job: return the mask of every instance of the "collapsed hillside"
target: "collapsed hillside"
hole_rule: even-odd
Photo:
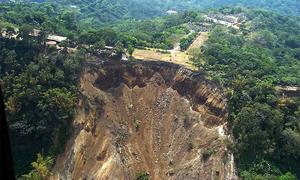
[[[139,173],[148,173],[151,179],[231,179],[234,175],[234,168],[233,157],[226,148],[226,121],[227,116],[226,101],[223,94],[212,82],[205,80],[201,74],[197,74],[178,65],[160,62],[110,62],[100,66],[87,66],[81,76],[81,96],[78,106],[78,110],[74,125],[76,130],[65,151],[57,160],[52,178],[73,179],[136,179]]]

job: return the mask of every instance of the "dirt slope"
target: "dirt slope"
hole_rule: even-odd
[[[53,170],[53,179],[94,179],[129,180],[136,179],[139,172],[148,172],[151,179],[232,179],[234,172],[233,156],[227,152],[224,142],[226,138],[226,125],[225,121],[227,117],[226,102],[222,92],[212,83],[204,79],[201,74],[196,74],[177,65],[159,62],[144,62],[140,61],[133,63],[107,63],[101,66],[88,66],[81,76],[81,91],[82,97],[78,106],[78,114],[74,122],[76,130],[66,149],[65,153],[59,157]]]

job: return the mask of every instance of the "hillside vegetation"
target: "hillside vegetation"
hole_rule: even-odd
[[[248,23],[238,31],[233,29],[228,29],[217,25],[211,32],[207,42],[203,47],[204,55],[194,59],[194,63],[201,68],[205,69],[208,77],[217,81],[226,89],[229,101],[230,115],[229,121],[235,138],[233,148],[236,153],[239,167],[242,172],[241,174],[244,179],[276,179],[280,172],[285,171],[292,171],[299,175],[300,147],[299,139],[300,135],[300,103],[299,98],[282,97],[276,90],[276,86],[289,85],[300,86],[300,62],[299,51],[300,43],[299,38],[300,30],[299,19],[287,18],[273,13],[261,11],[250,11],[248,14]],[[205,64],[201,63],[202,58],[204,58]]]
[[[83,0],[30,0],[22,0],[27,2],[45,2],[57,5],[76,13],[76,17],[81,27],[87,25],[97,27],[104,24],[108,24],[116,21],[130,18],[141,19],[147,19],[159,16],[165,15],[168,10],[184,11],[185,10],[204,10],[210,8],[215,8],[227,6],[236,6],[245,7],[262,8],[276,11],[283,14],[290,15],[300,15],[300,4],[298,0],[250,0],[192,0],[150,0],[99,0],[95,1]]]
[[[31,170],[30,164],[38,153],[55,158],[63,149],[64,145],[72,131],[69,127],[73,119],[78,97],[78,80],[82,63],[88,59],[94,59],[98,52],[106,46],[113,46],[119,56],[125,53],[132,54],[135,49],[153,48],[168,50],[174,48],[174,43],[182,41],[182,48],[186,50],[196,37],[191,31],[201,31],[197,27],[201,24],[206,23],[204,15],[211,13],[227,15],[246,15],[246,20],[239,29],[219,25],[211,22],[208,30],[208,39],[204,45],[195,49],[190,60],[206,77],[218,83],[226,92],[229,110],[229,128],[234,137],[233,142],[228,142],[228,148],[235,154],[240,176],[246,179],[287,179],[292,180],[300,177],[300,97],[284,95],[279,91],[277,87],[292,86],[300,87],[300,33],[299,0],[279,1],[238,1],[239,5],[261,7],[278,10],[281,14],[264,10],[237,8],[223,8],[207,11],[185,11],[177,14],[149,19],[143,19],[162,15],[168,9],[182,9],[200,6],[206,7],[235,4],[237,1],[207,1],[184,3],[180,1],[170,2],[153,1],[154,7],[142,1],[117,1],[77,1],[60,1],[60,3],[24,3],[0,3],[0,29],[7,33],[7,37],[0,36],[0,64],[1,86],[4,90],[4,94],[11,134],[16,171],[18,176]],[[55,47],[46,46],[44,42],[48,34],[65,35],[69,40],[61,44],[62,48],[59,52]],[[39,154],[37,164],[51,168],[51,163],[45,163],[43,161],[51,162],[51,158],[41,157]],[[36,38],[28,35],[34,28],[42,30],[42,35]],[[41,175],[35,165],[34,170],[28,175],[48,176],[48,173]],[[76,48],[76,52],[68,53],[68,47]],[[293,16],[282,15],[288,13]]]

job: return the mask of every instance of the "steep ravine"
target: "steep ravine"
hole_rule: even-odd
[[[64,153],[58,157],[53,172],[52,179],[92,179],[131,180],[136,179],[138,173],[145,172],[149,173],[151,179],[231,179],[234,175],[234,167],[233,156],[226,149],[226,123],[227,113],[225,97],[215,84],[203,78],[201,74],[194,73],[180,66],[168,63],[156,62],[141,62],[112,62],[99,65],[87,65],[81,76],[81,96],[74,125],[76,130]]]

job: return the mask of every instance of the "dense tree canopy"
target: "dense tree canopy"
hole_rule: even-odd
[[[42,40],[43,37],[33,38],[27,35],[33,28],[28,25],[22,25],[18,31],[22,40],[18,40],[13,38],[9,39],[2,38],[0,42],[0,65],[1,84],[4,90],[5,103],[7,108],[7,112],[11,133],[13,152],[17,173],[23,172],[29,169],[27,165],[31,162],[37,153],[43,150],[47,153],[54,154],[62,150],[62,146],[70,133],[69,126],[73,116],[77,99],[76,90],[78,75],[80,69],[81,59],[81,55],[67,54],[60,53],[56,51],[52,52],[43,45]]]
[[[92,52],[107,46],[113,46],[119,54],[125,52],[130,55],[134,52],[134,48],[141,48],[150,47],[162,49],[172,49],[175,42],[179,42],[182,50],[187,49],[197,34],[192,32],[192,25],[203,23],[204,12],[186,11],[176,14],[148,20],[144,18],[157,16],[169,9],[181,9],[182,1],[174,1],[174,7],[168,5],[171,1],[163,2],[159,1],[147,2],[134,0],[127,2],[125,6],[123,1],[98,1],[92,2],[63,0],[58,3],[27,4],[21,3],[6,3],[0,4],[0,30],[4,29],[8,35],[5,39],[0,35],[0,71],[1,79],[0,83],[4,90],[5,100],[10,127],[16,167],[18,175],[25,172],[29,172],[31,162],[35,160],[36,154],[43,151],[47,155],[56,155],[60,152],[71,131],[69,127],[74,114],[77,101],[77,86],[80,69],[84,53],[80,50],[80,46],[89,47]],[[299,17],[287,17],[263,10],[252,10],[241,8],[222,8],[209,12],[227,14],[244,13],[247,17],[247,21],[239,30],[212,24],[208,40],[203,47],[193,54],[191,59],[195,66],[205,72],[206,77],[217,82],[225,89],[228,98],[229,116],[229,124],[234,136],[234,150],[241,176],[245,179],[296,179],[295,175],[300,176],[300,98],[288,97],[282,97],[276,87],[285,85],[300,86],[300,32]],[[71,41],[65,42],[64,46],[78,47],[77,53],[66,53],[65,49],[58,51],[44,45],[47,34],[54,34],[66,36]],[[32,172],[27,176],[47,176],[50,158],[39,156]],[[288,0],[277,11],[291,12],[295,15],[299,14],[298,0]],[[282,1],[266,1],[242,1],[245,5],[265,7],[272,9]],[[28,35],[34,28],[42,30],[41,35],[35,38]],[[211,1],[210,5],[221,5],[225,3],[236,3],[236,1],[217,1]],[[159,5],[152,7],[148,4],[155,3]],[[198,5],[204,5],[207,1],[202,1]],[[128,19],[131,17],[138,17],[141,19]],[[192,7],[187,4],[183,6]],[[132,8],[129,12],[128,6]]]
[[[300,104],[299,98],[287,97],[282,97],[275,87],[285,85],[300,86],[300,60],[297,54],[299,47],[298,39],[300,32],[299,18],[289,18],[266,11],[255,10],[247,12],[249,20],[239,31],[233,29],[216,26],[212,31],[207,42],[203,48],[204,54],[204,58],[200,56],[192,59],[195,65],[199,66],[199,68],[205,70],[207,77],[218,81],[227,91],[230,114],[229,120],[235,140],[235,152],[237,156],[238,164],[244,179],[282,179],[286,178],[295,179],[294,175],[288,174],[283,175],[282,172],[291,171],[299,176],[300,158],[299,154],[300,138],[300,118],[299,116]],[[261,172],[253,167],[259,166],[261,162],[270,165],[271,169],[277,169],[276,172]],[[204,59],[206,63],[200,63]],[[294,37],[291,41],[289,37]]]

